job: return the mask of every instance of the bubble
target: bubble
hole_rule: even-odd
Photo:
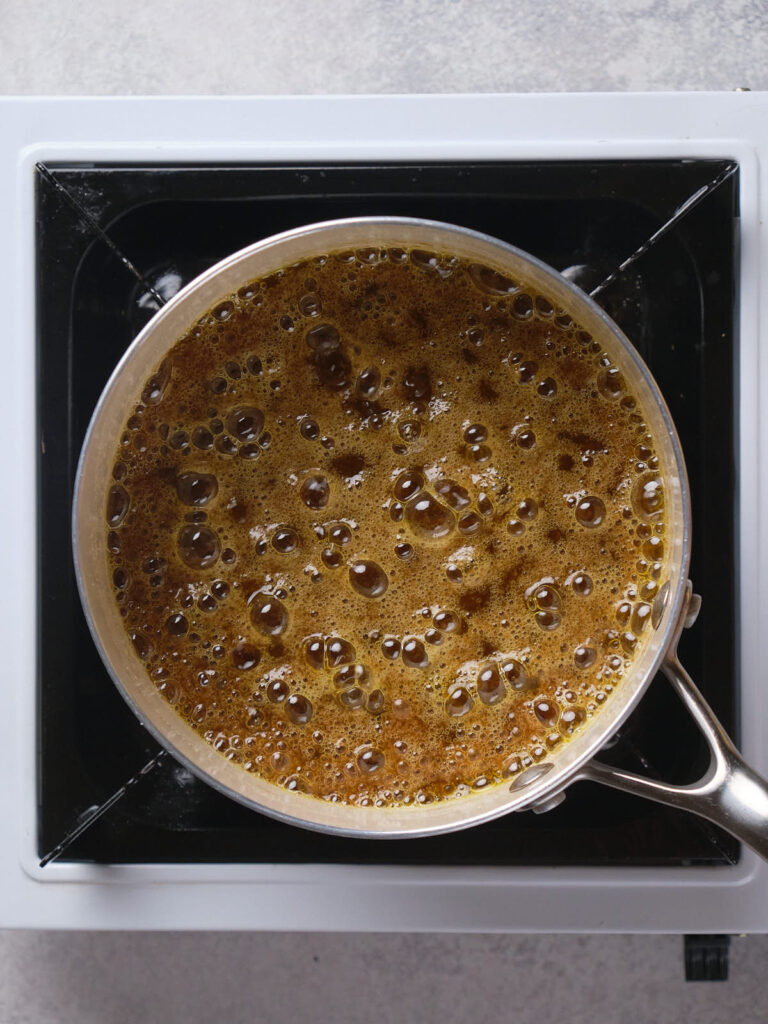
[[[468,266],[468,273],[471,280],[479,290],[487,294],[496,296],[512,294],[518,290],[518,286],[516,282],[487,266],[475,263]]]
[[[540,628],[546,631],[551,631],[557,629],[561,623],[561,616],[559,612],[554,610],[541,610],[535,613],[535,619]]]
[[[151,556],[143,560],[141,565],[142,571],[146,574],[150,574],[164,570],[166,563],[164,559],[159,557]]]
[[[544,725],[548,727],[552,727],[557,723],[560,714],[559,709],[555,703],[546,698],[537,698],[534,702],[534,712],[538,720]]]
[[[343,563],[343,556],[336,548],[330,547],[325,547],[321,554],[321,558],[325,566],[330,569],[338,569]]]
[[[333,680],[335,685],[340,688],[344,688],[350,685],[365,686],[369,683],[370,678],[370,674],[366,666],[360,663],[352,663],[341,667],[334,675]]]
[[[346,388],[350,384],[351,370],[351,363],[347,356],[339,350],[334,351],[316,353],[315,362],[320,382],[334,389]]]
[[[349,579],[354,590],[360,595],[370,599],[382,598],[388,587],[388,581],[386,573],[376,562],[369,560],[362,560],[352,564],[349,571]]]
[[[616,607],[616,618],[619,624],[623,626],[628,623],[632,612],[632,604],[627,601],[620,601]]]
[[[201,450],[210,450],[213,446],[214,441],[213,434],[205,427],[199,426],[193,429],[191,436],[191,441],[194,446]]]
[[[479,668],[476,684],[477,693],[481,702],[488,705],[493,705],[501,701],[507,693],[498,666],[495,662],[489,662]]]
[[[280,527],[274,533],[271,540],[272,546],[277,552],[284,554],[295,551],[299,545],[299,538],[297,532],[290,527]]]
[[[500,670],[503,677],[506,682],[513,690],[522,691],[529,687],[530,682],[523,665],[517,660],[513,658],[505,658],[500,665]]]
[[[339,700],[343,707],[349,710],[357,710],[365,706],[367,698],[364,690],[357,686],[353,686],[339,692]]]
[[[305,659],[311,667],[317,670],[323,670],[325,659],[325,642],[323,636],[309,636],[304,642],[303,646]]]
[[[478,495],[477,504],[478,509],[483,516],[487,517],[492,515],[493,511],[493,505],[488,495],[482,492]]]
[[[451,582],[458,583],[463,582],[463,574],[460,568],[453,563],[449,563],[446,567],[446,576]]]
[[[445,704],[445,710],[450,717],[460,717],[469,712],[474,703],[468,690],[462,686],[456,686],[449,694]]]
[[[402,386],[407,399],[412,402],[417,402],[421,400],[430,400],[432,393],[432,387],[429,372],[425,366],[419,367],[409,367],[404,374]]]
[[[402,644],[402,656],[403,664],[410,668],[417,668],[421,669],[427,667],[429,661],[426,649],[422,641],[416,638],[409,638]]]
[[[390,506],[390,517],[394,522],[398,522],[402,521],[404,514],[404,507],[402,503],[398,502],[393,502]]]
[[[306,417],[301,420],[299,428],[301,436],[307,440],[313,441],[318,439],[320,435],[319,427],[315,420],[309,417]]]
[[[113,583],[116,588],[120,590],[124,589],[127,587],[129,580],[129,575],[123,568],[116,568],[113,573]]]
[[[235,312],[235,306],[233,302],[228,300],[219,304],[212,312],[213,317],[220,322],[224,322],[230,318]]]
[[[113,528],[118,527],[124,520],[129,508],[130,502],[128,493],[124,487],[120,484],[114,484],[109,488],[107,503],[106,519],[109,526]]]
[[[638,515],[653,519],[659,517],[663,511],[664,505],[663,485],[661,480],[657,475],[647,474],[638,479],[632,490],[632,504]]]
[[[133,630],[130,634],[130,638],[137,653],[140,658],[145,661],[149,659],[153,653],[153,649],[149,640],[143,633]]]
[[[398,426],[398,433],[402,439],[408,443],[412,443],[418,440],[422,433],[422,426],[418,421],[414,420],[402,421]]]
[[[538,504],[535,499],[529,497],[521,501],[517,509],[517,515],[519,520],[526,522],[530,522],[536,519],[538,512]]]
[[[358,766],[364,773],[369,774],[379,770],[385,765],[385,756],[381,751],[371,747],[367,747],[358,752],[357,761]]]
[[[166,620],[165,625],[166,629],[170,635],[177,637],[185,636],[188,631],[188,622],[186,618],[183,614],[177,613],[172,615]]]
[[[265,420],[263,412],[254,406],[243,406],[230,411],[226,418],[226,426],[229,433],[242,442],[253,441],[257,439],[263,430]]]
[[[479,463],[487,462],[492,456],[491,448],[484,444],[474,444],[467,447],[467,453],[472,462]]]
[[[444,609],[437,612],[433,617],[433,623],[436,628],[442,632],[450,634],[460,632],[461,628],[461,619],[457,613],[448,609]]]
[[[451,479],[442,479],[435,484],[434,488],[439,497],[455,511],[460,511],[469,506],[470,502],[469,492],[463,487]]]
[[[601,499],[595,496],[588,496],[581,499],[576,505],[575,514],[577,521],[583,526],[587,528],[595,528],[603,523],[606,513],[605,505]]]
[[[593,582],[590,576],[585,571],[576,571],[569,576],[566,580],[566,585],[570,586],[574,593],[580,596],[587,596],[592,593],[593,587]]]
[[[183,562],[192,569],[203,569],[212,566],[218,559],[220,552],[220,545],[216,535],[209,527],[196,525],[183,526],[178,534],[177,539],[178,552]]]
[[[274,703],[282,703],[289,695],[289,687],[286,681],[281,679],[271,681],[267,688],[267,696],[270,701]]]
[[[597,383],[600,394],[609,399],[615,399],[620,397],[624,389],[624,379],[619,370],[615,367],[610,367],[603,370],[598,374]]]
[[[391,661],[395,660],[400,656],[401,648],[401,644],[399,639],[395,637],[385,637],[382,641],[381,647],[383,656]]]
[[[534,447],[536,440],[534,432],[526,427],[515,431],[514,436],[517,445],[524,450],[529,450]]]
[[[515,318],[525,321],[531,319],[533,314],[534,306],[532,297],[526,293],[522,293],[515,296],[511,304],[511,312]]]
[[[413,497],[423,489],[425,482],[424,475],[418,470],[409,470],[400,474],[397,478],[394,484],[393,491],[395,497],[401,501],[406,501]]]
[[[230,436],[226,435],[222,435],[217,438],[215,444],[216,449],[221,453],[226,455],[233,456],[237,454],[238,449],[236,444]]]
[[[576,728],[586,720],[586,713],[584,709],[578,706],[574,706],[566,709],[561,714],[558,725],[560,731],[565,735],[569,735],[573,733]]]
[[[434,628],[428,628],[425,632],[425,641],[430,644],[435,645],[440,645],[443,641],[443,636],[441,632]]]
[[[289,620],[288,612],[280,599],[272,595],[261,592],[255,595],[251,602],[250,616],[253,623],[264,635],[275,636],[282,634],[288,628]]]
[[[326,641],[325,650],[325,663],[327,668],[333,668],[337,666],[354,662],[356,654],[354,646],[348,641],[339,637],[333,636]]]
[[[227,389],[227,380],[223,377],[217,376],[211,381],[210,385],[211,391],[215,394],[223,394]]]
[[[624,651],[628,656],[632,656],[635,650],[638,641],[636,636],[631,632],[627,631],[622,634],[620,639],[621,645]]]
[[[478,423],[473,423],[464,430],[463,436],[466,443],[470,445],[478,444],[487,440],[488,436],[487,428],[483,425]]]
[[[308,698],[300,694],[292,694],[286,701],[286,714],[292,723],[300,725],[304,725],[308,723],[312,717],[313,709],[312,705]]]
[[[557,590],[553,585],[547,584],[543,584],[535,590],[534,596],[537,606],[541,609],[559,609],[561,604],[560,596]]]
[[[654,598],[659,588],[658,583],[654,580],[648,580],[641,586],[640,593],[641,597],[648,600]],[[654,569],[658,566],[660,567],[662,563],[654,563]]]
[[[458,521],[458,531],[465,535],[471,535],[479,531],[482,527],[483,523],[481,518],[475,511],[469,511],[461,515]]]
[[[358,376],[356,386],[356,390],[358,394],[367,399],[371,399],[375,397],[381,385],[381,374],[377,367],[366,367]]]
[[[436,540],[446,536],[455,528],[455,517],[452,511],[428,493],[422,493],[407,504],[405,511],[406,519],[414,533],[422,540]]]
[[[522,536],[525,532],[525,526],[523,522],[513,519],[508,522],[507,529],[510,534],[517,537]]]
[[[309,329],[305,336],[306,343],[317,355],[329,355],[334,353],[339,349],[341,342],[338,330],[332,324],[320,324]]]
[[[575,648],[573,658],[575,666],[580,669],[585,669],[591,667],[595,662],[597,654],[595,649],[586,645],[580,645]]]
[[[142,402],[146,405],[152,406],[157,405],[162,401],[165,390],[170,380],[171,374],[171,368],[169,363],[164,362],[152,376],[148,380],[142,392]]]
[[[335,544],[346,545],[351,542],[352,536],[350,529],[343,521],[332,525],[329,531],[329,537]]]
[[[654,561],[659,560],[663,557],[664,549],[664,545],[662,539],[657,536],[652,536],[643,544],[642,551],[645,556]]]
[[[652,615],[652,604],[643,602],[636,605],[633,610],[631,620],[631,624],[633,632],[638,635],[643,632]]]
[[[314,317],[319,316],[322,311],[322,306],[321,301],[318,295],[313,293],[309,293],[302,296],[298,302],[298,307],[301,314],[306,317]]]
[[[520,382],[524,384],[532,381],[538,371],[538,362],[531,360],[525,360],[527,361],[520,362],[517,368]]]
[[[327,506],[330,496],[330,486],[326,477],[321,474],[310,474],[302,483],[300,490],[300,495],[305,505],[310,508],[316,510]]]
[[[180,474],[176,480],[176,490],[179,498],[185,505],[201,507],[206,505],[215,498],[218,492],[218,482],[215,476],[203,473],[190,472]]]
[[[256,667],[259,663],[261,659],[261,652],[257,647],[250,643],[242,641],[235,645],[232,651],[232,660],[236,668],[241,671],[248,671]]]
[[[367,701],[367,710],[374,715],[379,715],[385,710],[385,698],[383,693],[380,689],[376,689],[369,694]]]
[[[538,384],[537,389],[537,393],[544,398],[551,398],[555,396],[558,390],[556,381],[551,377],[547,377]]]
[[[394,550],[397,557],[402,560],[407,561],[413,557],[414,550],[411,544],[405,543],[400,543],[395,546]]]

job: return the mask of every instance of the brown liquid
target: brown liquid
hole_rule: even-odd
[[[449,798],[501,780],[547,755],[599,710],[651,632],[650,605],[664,577],[664,505],[654,439],[620,372],[591,338],[543,296],[527,293],[494,271],[429,253],[368,250],[303,262],[226,298],[173,348],[130,411],[106,497],[105,535],[117,601],[138,655],[168,702],[224,756],[274,783],[328,799],[365,804],[403,804]]]

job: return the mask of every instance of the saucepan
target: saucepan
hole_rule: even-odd
[[[159,311],[134,340],[115,369],[97,404],[83,446],[76,479],[73,513],[74,560],[82,604],[97,648],[114,682],[133,711],[157,741],[192,772],[223,793],[259,811],[295,825],[345,836],[391,839],[424,836],[466,828],[515,810],[548,810],[562,800],[565,789],[576,780],[591,780],[701,815],[720,825],[768,860],[768,784],[743,761],[676,656],[681,629],[693,624],[700,603],[688,579],[692,522],[685,462],[673,421],[659,389],[641,358],[619,328],[582,290],[537,259],[497,239],[457,226],[417,219],[385,217],[348,219],[309,225],[265,239],[226,258],[186,286]],[[653,603],[651,637],[605,705],[565,742],[509,780],[456,799],[403,807],[362,807],[330,802],[275,786],[226,760],[178,716],[156,689],[126,634],[113,594],[105,543],[104,508],[113,459],[127,414],[141,388],[176,341],[218,301],[250,281],[319,254],[372,246],[382,246],[443,252],[486,265],[544,295],[571,314],[617,364],[646,413],[648,425],[657,442],[668,520],[666,577]],[[604,764],[596,756],[631,713],[659,669],[666,675],[708,743],[711,759],[705,774],[693,785],[678,786],[635,775]]]

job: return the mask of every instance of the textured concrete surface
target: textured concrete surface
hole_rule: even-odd
[[[680,937],[557,937],[338,935],[241,935],[221,933],[202,935],[92,933],[72,934],[18,933],[0,954],[0,1020],[5,1024],[134,1024],[138,1022],[281,1022],[352,1024],[363,1021],[387,1024],[470,1022],[474,1024],[562,1020],[570,1024],[731,1024],[764,1024],[767,1015],[764,985],[768,937],[736,940],[732,955],[732,979],[726,983],[684,983]]]
[[[227,0],[223,2],[134,0],[124,5],[111,0],[0,0],[0,93],[167,94],[629,90],[767,88],[768,72],[765,51],[768,10],[765,0],[561,0],[350,0]]]
[[[624,90],[768,88],[768,6],[764,0],[676,0],[554,0],[473,0],[254,0],[118,3],[113,0],[0,0],[0,92],[11,94],[190,94]],[[485,936],[57,933],[0,933],[0,1024],[119,1024],[146,1021],[329,1021],[495,1021],[563,1018],[574,1024],[599,1020],[608,1024],[762,1022],[768,1017],[764,989],[768,936],[735,940],[729,983],[685,985],[680,937]]]

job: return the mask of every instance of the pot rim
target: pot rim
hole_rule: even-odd
[[[195,775],[225,795],[282,822],[326,833],[361,838],[416,838],[467,828],[549,799],[567,787],[583,767],[633,711],[675,640],[675,629],[685,604],[691,537],[690,499],[684,458],[672,419],[661,392],[642,359],[620,329],[586,293],[539,259],[500,239],[457,225],[425,219],[388,216],[348,218],[312,223],[267,237],[224,258],[185,286],[152,317],[125,351],[99,397],[85,435],[75,477],[72,517],[72,537],[75,574],[85,617],[100,656],[119,692],[156,741]],[[445,244],[431,246],[449,253],[471,244],[487,252],[483,259],[505,272],[505,260],[523,264],[532,276],[548,281],[555,292],[564,291],[573,302],[565,307],[572,315],[585,310],[621,352],[620,367],[628,363],[652,400],[667,436],[655,438],[675,472],[681,516],[678,562],[656,637],[646,644],[648,666],[641,680],[633,670],[623,679],[610,700],[577,736],[565,742],[542,763],[532,765],[510,781],[455,800],[402,808],[362,808],[330,804],[316,797],[286,792],[269,782],[263,785],[283,795],[279,806],[267,805],[232,786],[223,765],[251,781],[255,777],[224,759],[182,720],[158,693],[157,697],[173,715],[222,765],[204,766],[180,746],[186,745],[159,726],[124,681],[123,674],[106,649],[96,618],[102,612],[90,598],[84,518],[91,513],[86,477],[105,408],[137,356],[168,322],[189,306],[186,330],[217,302],[244,283],[295,262],[287,257],[276,261],[272,270],[244,273],[237,284],[212,291],[211,286],[258,256],[281,250],[295,242],[309,242],[319,235],[339,239],[314,250],[315,254],[363,246],[364,240],[344,240],[344,233],[360,231],[367,236],[376,231],[395,233],[399,230],[440,238]],[[320,808],[346,808],[340,822],[317,821],[309,815]],[[154,359],[155,367],[182,336],[179,332]],[[409,822],[386,827],[384,821],[394,819],[396,810]],[[486,796],[506,790],[507,798],[488,801]],[[506,266],[506,272],[520,277],[520,271]],[[568,757],[566,752],[579,748],[578,756]],[[435,814],[438,805],[452,813]],[[419,248],[414,240],[403,247]],[[380,239],[379,244],[398,244]],[[449,240],[458,240],[453,250]],[[104,477],[102,496],[108,484]]]

